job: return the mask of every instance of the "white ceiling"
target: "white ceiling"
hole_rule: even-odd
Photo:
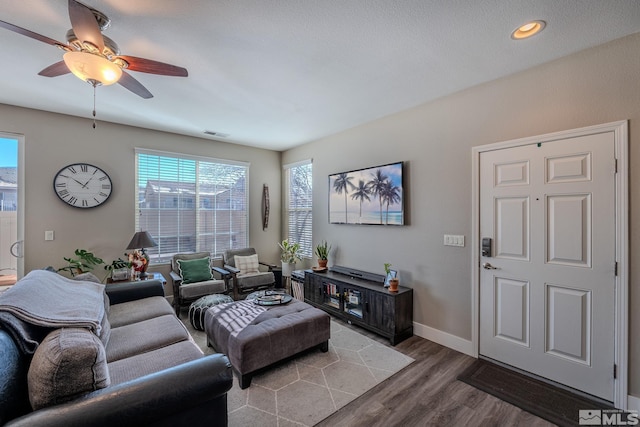
[[[101,120],[207,138],[205,129],[230,135],[219,140],[277,150],[282,150],[338,132],[472,86],[640,31],[640,0],[188,0],[84,0],[85,4],[104,12],[113,22],[104,34],[118,43],[122,54],[147,58],[186,67],[190,73],[188,78],[167,77],[131,72],[155,97],[146,101],[118,85],[97,88],[97,118]],[[54,78],[37,76],[38,71],[60,60],[63,52],[54,47],[0,28],[0,103],[15,105],[90,118],[93,100],[92,87],[70,74]],[[66,0],[1,0],[0,19],[63,42],[70,26]],[[510,39],[511,31],[532,18],[546,20],[546,30],[531,39],[517,42]]]

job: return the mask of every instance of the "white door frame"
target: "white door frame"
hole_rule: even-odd
[[[25,230],[24,231],[25,222],[25,146],[24,148],[25,139],[24,135],[15,133],[5,132],[0,132],[0,138],[13,139],[17,140],[18,148],[18,170],[17,183],[18,189],[17,194],[18,200],[17,223],[18,227],[17,234],[17,241],[23,241],[19,246],[19,251],[22,256],[17,258],[17,279],[23,278],[24,272],[24,240]]]
[[[617,366],[617,377],[614,381],[614,407],[627,410],[628,362],[628,218],[628,122],[625,120],[570,130],[485,145],[472,148],[472,232],[471,236],[472,264],[471,268],[472,286],[472,341],[473,357],[479,357],[479,347],[480,303],[479,299],[480,269],[480,154],[484,152],[555,140],[606,132],[614,132],[615,156],[617,163],[617,172],[615,176],[616,253],[617,273],[615,280],[615,296],[614,300],[615,310],[615,337],[614,362]]]

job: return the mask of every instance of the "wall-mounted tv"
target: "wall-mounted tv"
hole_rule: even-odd
[[[403,162],[383,165],[329,175],[329,222],[333,224],[362,224],[385,225],[404,225],[404,209]]]

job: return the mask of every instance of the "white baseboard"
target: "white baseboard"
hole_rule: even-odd
[[[415,322],[413,323],[414,329],[414,334],[420,337],[427,339],[436,343],[476,358],[471,341],[425,325]]]
[[[630,410],[634,410],[639,412],[640,414],[640,397],[636,397],[631,395],[628,395],[627,402],[627,409]]]

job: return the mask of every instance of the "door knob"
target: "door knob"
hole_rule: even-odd
[[[482,266],[483,268],[489,270],[494,270],[499,269],[499,268],[492,266],[490,263],[486,262],[482,264]]]

